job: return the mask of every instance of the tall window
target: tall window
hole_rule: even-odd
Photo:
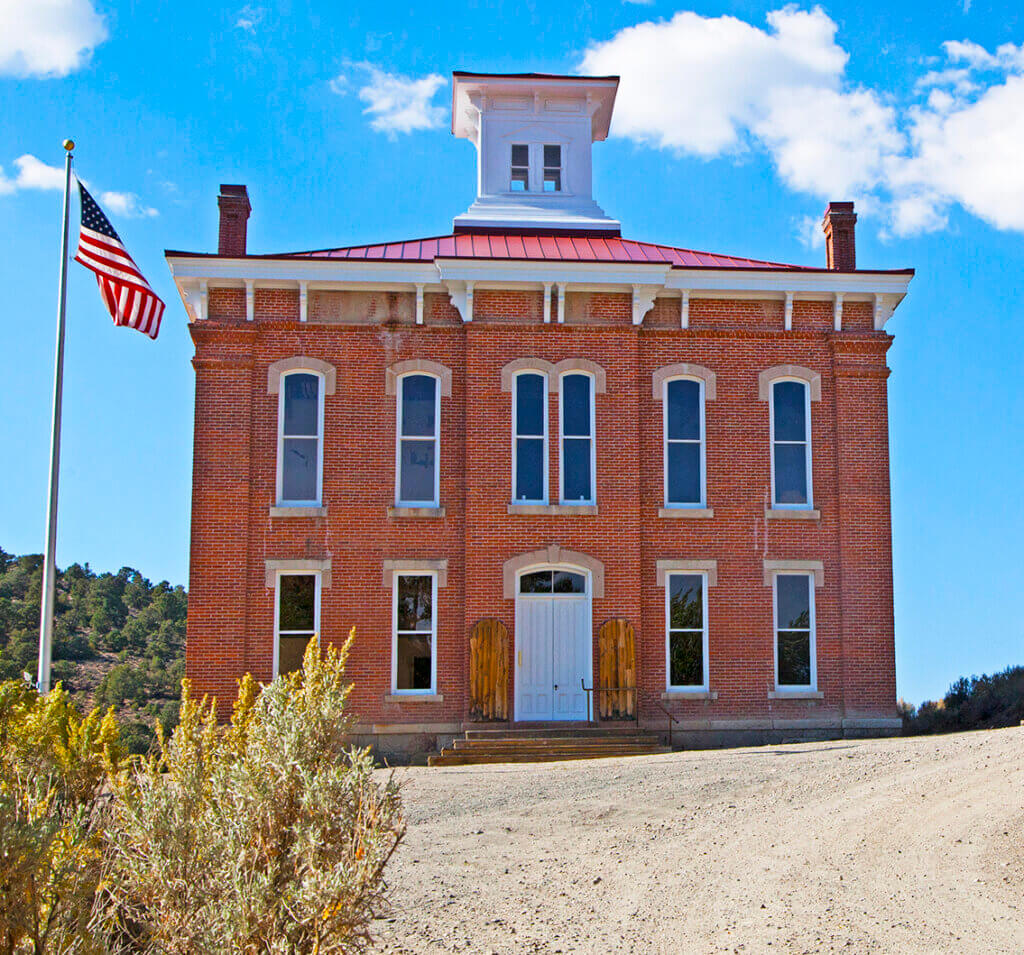
[[[560,458],[561,504],[595,504],[594,481],[595,460],[594,445],[594,380],[591,375],[580,373],[565,373],[560,378],[561,445]]]
[[[277,492],[278,503],[284,505],[319,505],[321,497],[321,437],[323,422],[323,381],[319,374],[303,371],[284,374],[280,390],[278,419],[279,423]]]
[[[707,578],[705,574],[673,574],[666,575],[666,672],[668,689],[707,689],[709,668],[708,657],[708,634],[706,608]]]
[[[543,189],[545,192],[562,191],[562,176],[561,145],[543,145]]]
[[[529,189],[529,146],[525,144],[511,144],[511,162],[510,191],[525,191]]]
[[[300,669],[305,651],[310,640],[318,633],[320,608],[320,575],[313,573],[291,573],[279,572],[277,579],[277,601],[275,611],[275,645],[274,676],[281,675]]]
[[[397,505],[439,507],[439,437],[440,433],[439,396],[439,379],[433,376],[420,374],[407,374],[399,379],[398,398]]]
[[[675,377],[664,382],[664,490],[666,507],[703,507],[705,502],[704,391],[703,381]]]
[[[513,394],[513,416],[514,424],[513,447],[513,498],[516,503],[547,503],[547,381],[544,375],[534,372],[521,372],[516,376]]]
[[[396,573],[394,577],[394,634],[392,652],[392,680],[394,693],[434,693],[436,685],[436,654],[435,650],[436,628],[436,574],[402,574]]]
[[[812,497],[810,426],[810,390],[806,382],[790,380],[780,380],[772,383],[770,417],[771,425],[772,472],[773,506],[784,508],[811,507]]]
[[[776,573],[774,579],[774,603],[776,658],[776,681],[778,689],[814,689],[816,685],[816,665],[813,575],[792,573]]]

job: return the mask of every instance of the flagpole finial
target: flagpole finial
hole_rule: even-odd
[[[71,152],[75,148],[75,144],[73,140],[69,139],[65,139],[63,142],[63,147],[66,151]]]

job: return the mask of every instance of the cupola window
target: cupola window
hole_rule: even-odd
[[[562,190],[562,178],[561,145],[544,145],[543,150],[543,191],[548,192],[557,192]]]
[[[510,191],[525,191],[529,189],[529,146],[525,144],[512,144],[511,149],[511,172]]]

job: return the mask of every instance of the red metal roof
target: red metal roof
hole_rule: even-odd
[[[375,261],[429,262],[437,258],[615,263],[636,263],[667,264],[674,268],[767,269],[821,271],[814,268],[704,252],[624,239],[616,236],[544,235],[521,233],[483,233],[461,232],[456,234],[390,243],[292,253],[272,258],[353,259]]]

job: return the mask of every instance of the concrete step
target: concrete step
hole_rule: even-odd
[[[618,739],[610,739],[605,737],[576,739],[569,737],[536,737],[513,739],[465,739],[457,738],[454,742],[454,748],[462,750],[514,750],[526,747],[555,749],[574,748],[582,749],[612,747],[624,748],[629,747],[659,745],[659,738],[654,735],[625,737]]]
[[[496,754],[446,750],[439,754],[428,757],[428,766],[452,766],[509,763],[523,763],[627,757],[665,753],[672,752],[668,747],[652,747],[644,750],[631,750],[624,752],[607,752],[590,750],[567,753],[554,753],[546,752],[532,753],[528,752]]]
[[[512,728],[470,728],[465,730],[465,738],[470,739],[571,736],[575,738],[633,735],[646,732],[638,729],[635,722],[629,721],[620,725],[577,723],[553,724],[514,724]]]

